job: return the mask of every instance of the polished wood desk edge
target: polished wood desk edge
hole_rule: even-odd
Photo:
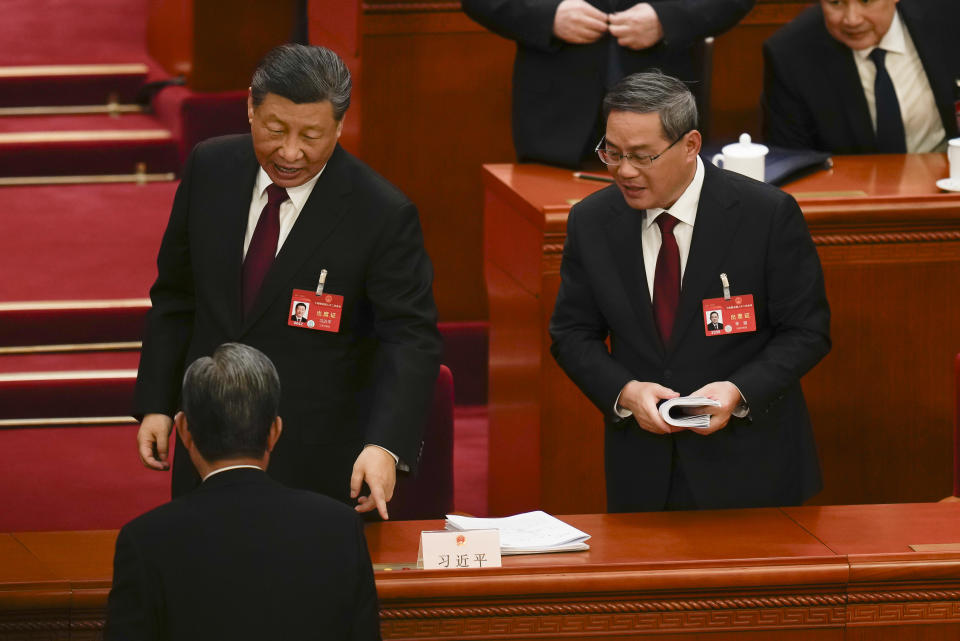
[[[904,194],[888,194],[842,197],[801,197],[810,188],[803,180],[783,186],[785,192],[802,194],[798,201],[813,234],[901,233],[913,230],[909,237],[882,237],[864,236],[862,242],[931,242],[960,239],[960,194],[948,193]],[[554,181],[558,184],[572,185],[579,182],[569,170],[542,165],[493,163],[482,165],[484,186],[547,235],[561,235],[565,233],[567,216],[572,205],[563,201],[561,193],[556,202],[535,203],[517,189],[513,181],[514,173],[522,174],[519,179]],[[825,237],[817,244],[848,244],[854,239]],[[922,227],[930,236],[918,235],[917,227]],[[597,191],[605,186],[601,183],[596,183]],[[952,231],[949,235],[937,232]]]

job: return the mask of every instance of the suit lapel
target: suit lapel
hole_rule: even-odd
[[[728,188],[721,171],[705,163],[705,175],[698,206],[691,246],[683,276],[679,304],[667,352],[672,352],[682,341],[684,332],[692,325],[702,329],[702,299],[713,297],[720,288],[721,261],[728,252],[740,221],[740,212],[734,208],[738,198]]]
[[[266,275],[251,311],[243,320],[244,333],[258,320],[278,295],[290,295],[290,280],[303,263],[332,232],[347,211],[347,195],[352,187],[346,170],[344,153],[338,145],[322,173],[276,258]]]
[[[824,28],[821,43],[819,68],[829,76],[829,81],[825,86],[833,87],[839,99],[840,108],[851,129],[857,147],[870,150],[877,150],[877,143],[868,106],[862,87],[861,79],[854,60],[853,53],[849,48],[833,39]]]
[[[625,298],[630,301],[631,307],[640,325],[640,335],[658,337],[658,331],[654,322],[650,293],[648,287],[641,243],[642,237],[643,213],[627,206],[625,202],[619,202],[613,208],[617,214],[605,228],[611,250],[611,255],[615,263],[625,290]],[[665,351],[660,340],[653,340],[661,357]]]
[[[220,192],[222,196],[222,206],[218,208],[224,218],[217,227],[219,252],[216,260],[211,262],[214,281],[219,284],[214,288],[211,295],[218,298],[213,302],[217,308],[231,311],[221,317],[228,326],[228,336],[238,336],[242,317],[241,288],[244,237],[248,220],[251,198],[259,166],[250,146],[235,157],[236,167],[224,172],[226,178]],[[241,188],[237,188],[237,176],[240,176]]]

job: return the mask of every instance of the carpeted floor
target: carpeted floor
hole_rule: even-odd
[[[95,426],[62,428],[0,429],[0,532],[35,530],[58,530],[118,528],[135,516],[169,499],[169,473],[149,471],[139,463],[135,442],[137,427],[133,426]],[[455,412],[454,476],[454,506],[457,511],[478,515],[486,515],[486,491],[487,429],[485,408],[458,408]]]
[[[15,187],[0,188],[3,205],[0,212],[0,274],[17,274],[16,278],[0,278],[0,301],[137,298],[146,296],[156,275],[155,258],[168,218],[177,183],[170,182],[146,184]]]
[[[146,54],[147,0],[3,0],[3,18],[0,23],[0,66],[102,63],[145,63],[162,75],[166,75]]]

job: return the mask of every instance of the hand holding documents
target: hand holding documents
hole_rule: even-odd
[[[502,518],[478,518],[448,515],[446,521],[446,530],[500,529],[501,554],[508,555],[559,552],[589,550],[589,545],[585,542],[591,536],[542,511],[535,511]]]
[[[691,415],[687,414],[685,408],[711,406],[720,407],[721,403],[716,400],[705,397],[684,396],[667,400],[660,404],[659,409],[660,414],[666,423],[672,426],[685,428],[700,429],[709,427],[710,414],[697,414]]]

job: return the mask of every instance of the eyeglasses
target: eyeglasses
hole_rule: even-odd
[[[601,140],[595,149],[601,161],[608,166],[619,166],[624,158],[636,169],[643,169],[648,168],[653,165],[654,161],[662,156],[687,135],[691,129],[682,134],[660,153],[655,155],[648,155],[628,153],[623,153],[619,151],[608,149],[602,146],[605,142],[605,135]]]

